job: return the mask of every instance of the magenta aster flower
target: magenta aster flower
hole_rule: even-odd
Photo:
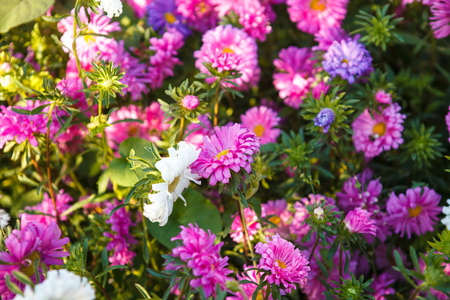
[[[244,31],[248,33],[252,37],[261,41],[266,41],[266,35],[272,31],[272,27],[270,26],[269,17],[267,14],[267,10],[265,6],[260,6],[253,9],[246,9],[240,13],[239,23],[244,27]]]
[[[377,227],[374,220],[369,218],[373,215],[366,210],[358,207],[353,210],[349,212],[346,216],[344,220],[345,227],[352,233],[359,233],[363,234],[367,233],[376,236]]]
[[[250,208],[244,208],[243,213],[244,211],[244,216],[247,227],[248,234],[251,241],[254,239],[254,235],[256,235],[258,231],[261,227],[257,216],[255,212]],[[238,213],[233,215],[234,220],[231,226],[230,233],[230,237],[237,243],[244,243],[244,230]]]
[[[312,48],[313,51],[327,51],[334,41],[340,42],[341,41],[349,38],[348,34],[340,27],[342,26],[334,26],[330,27],[321,27],[321,28],[318,32],[314,34],[314,38],[317,43],[318,41],[318,45],[313,47]]]
[[[407,116],[398,112],[402,109],[397,103],[394,103],[388,107],[383,109],[380,114],[374,111],[372,112],[373,118],[367,108],[362,114],[356,118],[352,125],[354,133],[353,138],[354,144],[357,151],[363,151],[366,157],[376,157],[384,151],[388,151],[392,148],[396,149],[403,143],[402,134],[403,128],[402,124]]]
[[[449,107],[449,111],[447,115],[446,116],[446,120],[447,128],[450,135],[450,105]],[[449,141],[450,143],[450,139],[449,137]]]
[[[192,270],[193,278],[190,282],[191,287],[195,288],[202,287],[207,298],[211,295],[215,295],[216,285],[218,285],[224,290],[227,277],[225,277],[233,271],[226,269],[228,257],[221,258],[219,253],[222,246],[223,242],[216,245],[214,243],[216,236],[209,231],[207,233],[196,225],[188,224],[188,227],[180,226],[181,232],[170,240],[174,241],[181,240],[180,244],[172,250],[172,256],[180,258],[180,260],[186,263],[186,267]],[[178,265],[177,268],[181,269],[183,265]]]
[[[215,126],[215,134],[210,137],[206,136],[203,139],[204,144],[197,160],[191,165],[191,169],[199,174],[202,178],[209,178],[209,184],[214,186],[219,180],[223,183],[228,183],[231,176],[230,170],[238,173],[242,167],[248,173],[252,172],[250,165],[253,161],[252,155],[259,152],[260,144],[260,140],[255,134],[240,126],[240,124],[235,124],[231,126],[225,126],[221,128]]]
[[[383,90],[378,90],[375,94],[375,99],[378,103],[387,104],[391,104],[392,102],[392,96],[391,94],[386,92]]]
[[[345,17],[347,11],[346,8],[348,0],[287,0],[288,11],[291,21],[297,24],[298,29],[308,33],[314,34],[324,27],[331,27],[339,25]]]
[[[258,63],[257,46],[255,40],[242,30],[234,27],[231,25],[221,25],[208,31],[202,37],[203,44],[200,50],[194,52],[194,56],[196,59],[195,66],[203,73],[209,74],[207,69],[203,64],[207,55],[207,51],[215,51],[216,48],[222,53],[226,52],[235,54],[239,62],[236,68],[236,70],[242,73],[242,77],[232,80],[239,85],[239,89],[244,90],[256,85],[258,83],[260,75],[260,70]],[[215,80],[211,78],[207,80],[211,82]]]
[[[386,218],[388,223],[392,225],[395,229],[395,233],[399,233],[402,238],[406,230],[408,238],[411,238],[411,232],[421,235],[428,231],[434,231],[433,227],[439,219],[437,216],[441,213],[442,208],[438,206],[441,196],[432,189],[425,187],[421,188],[407,189],[406,194],[400,194],[398,197],[393,191],[387,202],[387,211],[389,215]]]
[[[289,293],[292,288],[296,289],[296,283],[301,284],[305,284],[307,281],[308,273],[310,270],[309,263],[303,254],[291,243],[283,239],[277,234],[273,236],[271,241],[269,237],[266,237],[266,243],[259,242],[255,247],[255,253],[260,254],[261,258],[258,265],[259,268],[268,271],[269,275],[266,278],[269,284],[276,284]]]
[[[175,29],[179,32],[186,36],[190,34],[187,24],[186,20],[183,15],[178,12],[175,0],[154,0],[148,7],[148,25],[152,27],[154,30],[160,34],[163,34],[165,30],[170,29]]]
[[[176,0],[177,13],[183,16],[188,24],[196,30],[202,32],[204,32],[216,26],[219,19],[211,0]]]
[[[431,12],[432,16],[430,18],[430,25],[434,32],[435,37],[439,39],[447,37],[450,33],[450,0],[434,0],[431,4]]]
[[[339,41],[334,41],[327,51],[324,55],[324,59],[322,63],[324,70],[329,73],[332,78],[333,78],[339,75],[342,79],[347,80],[352,85],[355,81],[355,77],[361,76],[371,68],[371,63],[372,59],[369,52],[366,49],[363,44],[357,42],[356,40],[350,38]]]
[[[197,96],[193,95],[187,95],[182,99],[181,103],[184,108],[188,110],[193,110],[198,107],[198,106],[200,102]]]
[[[236,70],[240,63],[239,57],[233,52],[222,51],[222,50],[216,48],[214,49],[207,49],[205,58],[204,56],[204,61],[209,64],[211,64],[211,67],[216,69],[220,74],[224,71],[229,71]]]
[[[283,238],[287,239],[291,238],[289,230],[289,227],[293,217],[293,215],[288,209],[288,203],[283,199],[271,201],[262,204],[261,218],[269,218],[268,220],[277,226],[274,228],[268,227],[270,228],[264,230],[264,234],[272,235],[277,233]]]
[[[126,0],[126,1],[133,9],[135,14],[139,19],[143,18],[146,12],[146,8],[149,4],[153,2],[153,0]]]
[[[242,11],[250,9],[256,9],[261,6],[261,4],[259,0],[236,0],[232,1],[216,0],[211,0],[211,2],[214,6],[214,8],[217,12],[219,16],[221,18],[231,11],[234,11],[236,14],[241,15]]]
[[[388,286],[392,285],[395,281],[395,279],[388,273],[382,273],[382,274],[374,278],[374,280],[372,286],[374,291],[373,296],[374,296],[376,300],[386,300],[386,295],[395,295],[395,290],[391,287]]]
[[[261,140],[261,144],[274,143],[280,134],[281,133],[281,129],[275,129],[274,127],[279,125],[281,119],[276,112],[269,108],[265,106],[261,106],[259,107],[254,107],[250,109],[243,115],[241,115],[241,119],[242,125],[246,127],[250,131],[255,133]]]
[[[299,108],[304,99],[307,95],[314,80],[313,76],[313,63],[311,51],[307,48],[299,48],[292,46],[286,49],[282,49],[279,54],[279,59],[275,59],[273,62],[276,68],[273,76],[274,80],[273,82],[275,87],[279,92],[279,96],[283,99],[286,104],[294,108]]]
[[[186,128],[186,134],[185,141],[196,146],[198,148],[203,147],[203,139],[205,136],[209,136],[214,134],[214,132],[211,125],[211,121],[208,115],[199,115],[198,118],[199,123],[190,123]]]

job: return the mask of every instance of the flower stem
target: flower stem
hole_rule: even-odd
[[[49,124],[47,124],[46,145],[46,158],[47,168],[48,184],[48,188],[49,192],[55,211],[55,216],[58,227],[61,228],[61,224],[59,214],[58,208],[56,202],[56,200],[53,189],[51,177],[50,158],[50,128]],[[49,107],[47,122],[51,122],[52,114],[54,108],[54,104]]]
[[[77,53],[76,45],[77,33],[77,27],[76,18],[77,14],[76,10],[75,10],[73,18],[74,18],[73,21],[73,39],[72,48],[76,61],[79,78],[81,79],[82,77],[81,63],[80,62]],[[77,1],[78,3],[78,0]]]
[[[314,254],[315,250],[319,243],[319,235],[317,235],[316,240],[314,244],[313,248],[308,260],[310,263],[311,265],[311,260]]]
[[[220,91],[219,87],[218,87],[215,94],[215,98],[214,115],[214,127],[216,127],[218,123],[218,118],[219,102],[219,91]]]
[[[154,255],[151,254],[153,253],[150,239],[148,233],[146,220],[144,217],[142,223],[143,224],[143,228],[145,239],[144,243],[145,242],[147,243],[147,247],[149,251],[149,255],[151,264],[153,269],[157,271],[159,271],[159,268],[156,262]],[[140,202],[141,205],[139,207],[141,211],[141,214],[143,214],[143,199],[141,199]]]
[[[184,133],[184,128],[185,118],[183,117],[181,117],[180,126],[179,141],[182,141]]]
[[[183,297],[183,295],[185,291],[190,280],[191,279],[187,278],[184,283],[181,291],[180,292],[179,296],[178,296],[177,300],[181,300]]]
[[[103,294],[106,298],[107,300],[111,300],[111,299],[104,288],[103,287],[97,280],[90,272],[87,272],[88,274],[94,282],[99,288]]]
[[[247,226],[244,213],[243,211],[241,202],[239,200],[235,198],[236,204],[241,222],[244,232],[244,236],[245,242],[250,251],[253,264],[255,268],[257,267],[256,262],[254,259],[255,258],[252,245],[251,244],[248,233]]]
[[[409,298],[409,300],[413,300],[416,299],[417,296],[421,290],[421,286],[419,285],[414,291]]]

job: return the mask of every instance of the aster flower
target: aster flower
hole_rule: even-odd
[[[206,52],[206,56],[204,57],[205,63],[210,64],[211,68],[217,69],[217,72],[221,73],[225,71],[231,71],[236,70],[240,62],[238,56],[233,52],[222,51],[218,49],[208,49],[204,52]]]
[[[273,228],[264,229],[264,233],[268,235],[272,235],[277,233],[283,238],[287,239],[291,238],[289,231],[289,227],[291,222],[293,218],[293,214],[288,210],[288,206],[287,202],[283,199],[273,201],[269,201],[261,205],[262,210],[261,215],[262,218],[269,218],[268,221],[277,226]]]
[[[188,95],[184,97],[181,102],[182,107],[188,110],[193,110],[198,107],[198,106],[200,102],[197,96],[193,95]]]
[[[431,12],[432,16],[430,18],[430,25],[434,32],[435,37],[439,39],[447,37],[450,33],[450,0],[434,0],[431,4]]]
[[[446,216],[441,220],[441,224],[442,223],[446,226],[449,231],[450,229],[450,199],[447,199],[447,204],[449,204],[449,206],[447,207],[443,207],[442,209],[442,213]]]
[[[334,41],[327,51],[324,55],[324,60],[322,63],[324,70],[329,73],[332,78],[333,78],[339,75],[342,79],[347,80],[352,85],[355,81],[355,77],[361,76],[371,68],[371,63],[372,59],[369,52],[366,49],[363,44],[349,38],[349,39],[339,41],[341,42]]]
[[[382,273],[382,274],[374,278],[373,285],[372,284],[373,290],[374,290],[373,295],[375,298],[375,300],[386,300],[385,294],[386,295],[393,295],[395,294],[395,290],[391,287],[388,286],[392,285],[395,281],[395,279],[388,273]]]
[[[127,4],[131,6],[133,9],[135,14],[139,19],[143,18],[147,10],[147,6],[153,2],[153,0],[126,0]]]
[[[377,112],[370,113],[367,108],[362,114],[356,118],[352,125],[354,133],[353,138],[354,144],[357,151],[364,151],[365,157],[373,157],[378,156],[381,152],[390,150],[392,148],[396,149],[403,143],[402,134],[403,128],[402,124],[406,116],[400,113],[401,107],[396,103],[394,103],[388,107],[383,109],[380,114]]]
[[[204,144],[197,160],[192,166],[193,171],[198,173],[202,178],[209,178],[209,184],[214,186],[219,181],[223,183],[228,183],[231,176],[230,170],[238,173],[242,167],[248,173],[252,172],[250,165],[253,161],[252,155],[259,152],[260,142],[259,138],[253,133],[244,128],[241,128],[240,124],[235,124],[231,126],[225,126],[221,128],[215,126],[215,134],[210,137],[206,136],[203,139]]]
[[[232,80],[238,85],[240,90],[245,90],[252,86],[255,86],[259,80],[260,74],[260,69],[258,65],[257,46],[255,40],[242,30],[234,27],[231,25],[221,25],[208,31],[202,37],[203,44],[200,50],[194,51],[194,56],[196,59],[195,65],[202,73],[209,74],[209,72],[203,64],[209,57],[208,52],[217,50],[221,52],[233,53],[239,63],[236,67],[236,70],[242,74],[242,76]],[[215,78],[206,78],[209,83],[213,82]]]
[[[249,266],[248,267],[245,263],[243,267],[244,271],[242,274],[237,274],[237,280],[240,281],[246,280],[247,281],[254,282],[252,283],[247,283],[239,284],[248,299],[251,299],[253,294],[257,287],[260,281],[260,277],[257,271],[255,270],[247,270],[253,268]],[[245,300],[241,293],[235,293],[231,292],[236,296],[228,297],[227,296],[226,300]],[[259,298],[260,296],[262,300],[262,296],[263,296],[259,290],[257,299],[261,299]],[[264,287],[263,290],[266,291],[268,287]],[[269,296],[269,299],[272,299],[272,296]]]
[[[327,51],[328,49],[333,43],[335,41],[339,42],[350,37],[348,35],[341,27],[342,26],[333,26],[331,27],[321,27],[321,28],[318,32],[314,34],[314,38],[317,43],[318,41],[318,46],[313,46],[312,49],[314,51]]]
[[[241,115],[241,119],[242,125],[246,127],[250,131],[255,133],[261,140],[261,144],[274,143],[280,134],[281,133],[281,129],[275,129],[274,127],[279,125],[281,119],[276,112],[269,108],[265,106],[261,106],[259,107],[254,107],[250,109],[243,115]]]
[[[98,7],[102,10],[105,11],[108,17],[109,18],[113,18],[114,16],[119,17],[122,12],[123,6],[121,1],[119,0],[95,0],[100,3]]]
[[[248,9],[248,8],[244,6],[244,10],[239,13],[239,22],[243,27],[245,32],[246,32],[252,37],[261,41],[266,41],[266,35],[272,31],[272,27],[270,25],[269,18],[267,14],[267,8],[263,6]]]
[[[252,209],[248,207],[249,208],[244,208],[243,212],[245,220],[247,227],[248,235],[251,242],[254,238],[254,234],[255,236],[261,227],[258,218],[256,214]],[[234,242],[239,243],[244,243],[244,230],[238,212],[231,217],[234,219],[230,230],[230,236]]]
[[[0,229],[4,229],[8,224],[10,220],[10,216],[9,215],[5,210],[1,209],[0,210]]]
[[[326,0],[287,0],[288,11],[291,21],[297,24],[298,29],[311,34],[317,33],[322,27],[329,27],[338,26],[345,17],[348,0],[332,0],[334,1]]]
[[[345,227],[352,233],[359,233],[363,234],[367,233],[376,236],[377,227],[375,224],[375,220],[371,219],[372,214],[366,210],[358,207],[351,211],[347,214],[344,220]]]
[[[314,125],[318,126],[323,128],[323,133],[327,133],[331,125],[335,118],[335,115],[332,109],[328,108],[323,108],[317,115],[315,119],[314,117]]]
[[[186,21],[184,17],[177,10],[175,0],[154,0],[148,7],[148,25],[152,27],[155,31],[161,34],[166,30],[171,28],[175,29],[179,32],[186,36],[190,34],[190,32],[186,25]]]
[[[378,103],[387,104],[391,104],[392,102],[392,96],[391,94],[386,92],[383,90],[378,90],[375,94],[375,99]]]
[[[273,236],[271,241],[269,237],[266,237],[266,243],[259,242],[255,247],[255,253],[260,254],[261,256],[258,266],[258,268],[265,270],[269,274],[266,278],[269,284],[275,284],[283,289],[290,294],[292,288],[296,289],[296,284],[305,284],[307,281],[308,273],[310,270],[309,263],[303,254],[291,243],[283,239],[277,234]]]
[[[211,0],[176,0],[177,12],[185,18],[187,23],[197,31],[204,32],[216,26],[219,19],[217,14],[214,9],[214,5],[213,5]]]
[[[222,246],[223,242],[216,245],[214,243],[216,236],[209,231],[206,232],[197,225],[188,224],[188,227],[180,226],[181,232],[170,240],[174,241],[179,240],[179,245],[172,250],[171,256],[179,259],[186,264],[184,265],[191,270],[194,277],[190,282],[190,287],[195,288],[202,287],[206,297],[215,295],[216,285],[218,285],[224,290],[227,277],[225,277],[233,271],[226,269],[228,257],[221,258],[219,253]],[[184,267],[181,265],[177,265],[178,270]]]
[[[86,277],[81,277],[64,269],[52,270],[47,272],[47,278],[41,283],[36,285],[34,289],[27,285],[24,292],[24,295],[17,295],[13,300],[89,300],[95,300],[95,290],[89,283]]]
[[[279,54],[279,59],[275,59],[273,62],[276,68],[273,76],[275,88],[279,91],[280,98],[284,99],[284,103],[294,108],[299,108],[301,104],[307,95],[314,80],[313,76],[313,63],[311,51],[307,48],[299,48],[292,46],[286,49],[282,49]]]
[[[190,165],[197,159],[201,150],[196,150],[196,147],[183,141],[178,143],[178,150],[172,147],[168,149],[169,157],[164,157],[154,165],[160,171],[163,182],[152,185],[152,190],[158,193],[149,193],[148,197],[152,204],[144,204],[144,216],[148,218],[152,222],[159,222],[161,227],[166,224],[173,208],[173,203],[180,197],[186,205],[186,201],[182,195],[183,190],[187,188],[192,181],[200,185],[199,176],[191,171]]]
[[[393,191],[387,202],[387,209],[388,215],[386,218],[388,223],[392,225],[395,229],[395,233],[399,233],[402,238],[405,232],[410,240],[412,233],[419,235],[423,234],[428,231],[434,231],[433,227],[438,219],[437,216],[442,210],[442,208],[438,206],[441,196],[434,191],[434,190],[427,187],[418,187],[406,190],[406,194],[400,194],[398,197]]]

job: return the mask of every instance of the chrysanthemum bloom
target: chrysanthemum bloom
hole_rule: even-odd
[[[290,293],[292,288],[296,289],[296,283],[301,284],[305,284],[307,281],[308,273],[310,270],[309,263],[303,254],[291,243],[283,239],[277,234],[273,236],[271,241],[269,237],[266,237],[266,243],[259,242],[255,247],[255,253],[260,254],[261,258],[257,267],[269,272],[269,274],[266,278],[269,284],[275,284],[277,285],[288,293]]]
[[[0,210],[0,229],[4,229],[8,224],[10,220],[10,216],[9,215],[5,210],[1,209]]]
[[[442,208],[442,213],[446,216],[440,221],[448,228],[446,229],[450,230],[450,203],[450,199],[447,199],[447,203],[449,206],[445,207]]]
[[[153,2],[153,0],[126,0],[127,4],[131,6],[132,7],[137,18],[141,19],[142,18],[143,18],[147,10],[147,6]]]
[[[388,273],[382,273],[382,274],[374,278],[374,281],[372,285],[374,291],[373,294],[376,300],[386,300],[386,295],[395,295],[395,291],[392,287],[388,287],[395,282],[395,279]]]
[[[333,110],[329,108],[323,108],[317,115],[314,119],[314,125],[318,126],[323,128],[323,133],[327,133],[331,125],[335,118],[335,115]]]
[[[24,295],[17,295],[13,300],[89,300],[95,300],[95,290],[89,283],[86,277],[81,277],[64,269],[59,270],[52,270],[48,271],[46,280],[36,285],[34,289],[27,285],[24,292]]]
[[[313,74],[313,64],[311,51],[307,48],[299,48],[292,46],[286,49],[282,49],[279,54],[279,59],[275,59],[273,62],[276,68],[273,76],[275,88],[279,91],[280,98],[284,99],[285,104],[297,109],[309,92],[311,85],[314,81]]]
[[[190,282],[191,287],[196,288],[201,286],[203,289],[207,298],[212,295],[215,295],[216,286],[218,285],[224,290],[227,277],[225,277],[233,271],[226,269],[228,257],[221,258],[219,253],[222,246],[223,242],[216,245],[214,243],[216,236],[209,231],[207,233],[196,225],[188,224],[188,227],[180,226],[182,229],[179,234],[171,239],[172,241],[181,240],[180,245],[172,250],[172,257],[179,257],[181,261],[186,262],[186,267],[192,270],[193,278]],[[181,264],[178,268],[182,268]]]
[[[380,103],[387,104],[391,104],[392,102],[392,96],[391,94],[386,92],[383,90],[378,90],[375,94],[375,100]]]
[[[203,139],[204,144],[197,160],[192,164],[191,168],[203,178],[209,178],[209,184],[214,186],[219,180],[223,183],[228,183],[231,176],[230,170],[238,173],[242,167],[247,173],[251,172],[251,164],[253,161],[252,155],[259,152],[260,144],[260,140],[255,134],[240,126],[240,124],[235,124],[231,126],[215,127],[215,134],[210,137],[206,136]]]
[[[263,218],[269,218],[268,220],[277,226],[273,228],[270,224],[268,229],[264,229],[264,233],[271,235],[278,233],[281,237],[287,239],[291,237],[289,231],[289,226],[292,219],[293,215],[288,209],[288,203],[283,199],[271,201],[262,204],[261,209],[262,209],[261,216]]]
[[[197,96],[193,95],[187,95],[182,99],[181,104],[185,109],[189,110],[193,110],[198,107],[198,106],[200,102]]]
[[[383,187],[379,179],[371,180],[373,172],[366,168],[362,174],[358,174],[354,177],[349,178],[344,184],[341,192],[337,192],[336,195],[338,199],[338,205],[344,212],[348,212],[356,207],[360,207],[368,210],[369,212],[376,213],[380,210],[378,203],[378,197],[380,196]],[[356,182],[359,182],[361,186],[356,188]]]
[[[27,224],[31,222],[35,222],[43,224],[47,226],[51,223],[56,222],[56,214],[54,205],[52,200],[47,193],[44,193],[44,198],[42,202],[32,207],[25,207],[25,210],[35,211],[43,213],[45,215],[37,214],[30,214],[24,213],[20,215],[21,219],[21,225],[23,229]],[[73,201],[73,198],[68,194],[63,192],[65,191],[61,189],[59,193],[55,194],[56,205],[58,210],[59,215],[70,207],[69,203]],[[67,216],[61,216],[60,219],[63,220],[67,220]]]
[[[428,231],[434,231],[433,227],[436,223],[438,219],[437,215],[442,211],[442,208],[438,206],[441,196],[432,189],[425,187],[421,188],[416,186],[416,188],[407,190],[406,194],[400,194],[398,197],[393,191],[387,202],[387,211],[389,215],[387,217],[387,222],[395,228],[395,233],[399,233],[402,238],[406,230],[408,238],[411,238],[411,232],[415,233],[419,235],[423,234]]]
[[[257,46],[255,40],[242,30],[234,27],[231,25],[221,25],[208,31],[202,37],[203,44],[200,50],[194,52],[194,56],[196,59],[195,66],[203,73],[209,74],[209,72],[203,64],[207,55],[207,51],[214,51],[217,49],[222,52],[234,53],[238,59],[239,63],[235,69],[243,75],[233,81],[238,84],[240,90],[245,90],[257,84],[260,76],[260,69],[258,65]],[[213,81],[215,79],[208,79],[209,82]]]
[[[63,78],[56,86],[57,89],[65,96],[70,98],[74,100],[79,100],[75,105],[75,107],[82,109],[80,110],[85,110],[89,108],[86,101],[84,93],[82,92],[83,88],[82,82],[78,81],[79,80]]]
[[[177,8],[175,0],[154,0],[148,7],[148,25],[152,27],[155,31],[161,34],[166,30],[170,28],[175,29],[181,33],[185,36],[191,34],[187,26],[185,18],[181,14],[177,12]]]
[[[243,115],[241,115],[241,119],[242,125],[246,127],[250,131],[255,133],[261,140],[261,144],[275,143],[282,130],[273,127],[278,126],[281,119],[276,112],[269,108],[265,106],[261,106],[259,107],[254,107],[250,109]]]
[[[225,52],[219,49],[215,48],[216,49],[208,49],[205,51],[206,55],[203,61],[211,65],[211,67],[217,70],[217,72],[221,73],[224,71],[229,71],[236,70],[240,62],[239,57],[233,52]]]
[[[189,25],[197,31],[204,32],[216,26],[219,19],[217,14],[214,9],[214,5],[213,5],[211,0],[176,0],[177,12],[184,17]]]
[[[248,9],[252,9],[254,10],[261,6],[261,2],[258,0],[238,0],[232,1],[214,0],[210,0],[218,14],[219,17],[221,18],[231,11],[234,11],[236,14],[241,15],[241,12]]]
[[[250,8],[251,9],[244,7],[244,9],[239,15],[239,22],[243,27],[245,32],[246,32],[252,37],[261,41],[266,41],[266,35],[273,31],[270,25],[269,18],[266,12],[267,8],[263,6],[259,6],[254,9]]]
[[[108,244],[106,248],[109,251],[114,249],[114,253],[113,256],[109,257],[109,262],[113,265],[124,265],[131,264],[132,266],[133,259],[136,253],[132,251],[130,245],[137,244],[137,240],[130,233],[130,227],[136,225],[131,220],[131,213],[126,211],[127,210],[123,207],[114,212],[114,213],[106,222],[107,224],[111,224],[111,231],[116,233],[106,232],[103,233],[104,236],[113,239]],[[104,211],[105,214],[109,214],[113,209],[119,205],[119,203],[115,198],[113,203],[108,203]]]
[[[247,226],[247,230],[249,237],[251,241],[254,239],[254,235],[256,235],[258,231],[261,227],[257,216],[255,212],[250,208],[244,208],[243,212],[245,220]],[[230,233],[230,237],[237,243],[244,243],[245,239],[244,236],[244,231],[239,214],[237,213],[233,215],[234,220],[231,226]]]
[[[333,78],[339,75],[342,79],[347,80],[350,84],[354,84],[356,78],[362,75],[370,69],[372,59],[369,52],[366,49],[363,44],[357,42],[356,40],[350,38],[348,39],[339,41],[334,41],[327,51],[324,55],[324,59],[322,63],[324,70],[329,73],[332,78]]]
[[[318,46],[313,46],[312,49],[314,51],[327,51],[334,41],[340,42],[341,40],[350,38],[349,37],[348,35],[340,25],[336,25],[338,26],[326,27],[322,27],[318,32],[314,34],[314,38],[317,43],[318,41]]]
[[[36,283],[35,272],[33,262],[37,259],[48,267],[52,265],[63,265],[63,261],[59,258],[68,256],[69,252],[64,252],[62,246],[69,242],[69,238],[64,238],[60,239],[61,231],[55,223],[51,223],[48,227],[39,223],[30,223],[21,230],[13,230],[11,234],[5,239],[5,246],[8,252],[0,252],[0,261],[7,264],[0,264],[0,293],[3,299],[12,299],[14,294],[6,287],[5,276],[9,275],[12,282],[19,286],[23,290],[25,285],[16,280],[12,275],[12,271],[19,271],[27,275]],[[42,270],[39,271],[41,281],[43,278]]]
[[[371,114],[368,109],[365,109],[362,114],[358,116],[352,124],[352,128],[354,132],[353,139],[356,150],[364,152],[365,156],[369,158],[377,156],[384,151],[389,151],[391,148],[396,149],[405,141],[402,138],[403,124],[406,115],[400,113],[401,108],[398,103],[394,103],[388,107],[383,109],[380,114],[374,111]]]
[[[377,227],[374,220],[369,218],[373,215],[366,210],[358,207],[353,210],[349,212],[346,216],[344,220],[345,227],[352,233],[359,233],[363,234],[367,233],[376,236]]]
[[[191,181],[200,185],[199,176],[191,171],[190,165],[197,159],[201,150],[192,145],[182,141],[178,145],[178,150],[172,147],[168,149],[169,157],[164,157],[154,165],[160,171],[163,182],[152,185],[152,190],[157,193],[149,193],[148,197],[152,204],[144,204],[144,216],[148,218],[152,222],[158,222],[161,227],[166,224],[173,208],[173,203],[180,197],[186,205],[186,201],[182,195],[182,193],[189,185]]]
[[[447,115],[446,116],[446,120],[447,128],[450,135],[450,108],[449,106],[449,111]],[[449,137],[449,141],[450,143],[450,139]]]
[[[245,294],[247,298],[244,298],[240,292],[236,293],[230,292],[236,296],[228,297],[227,296],[226,300],[240,300],[251,299],[253,294],[257,287],[260,282],[260,276],[256,270],[247,270],[253,267],[247,266],[245,263],[243,267],[244,271],[242,275],[238,273],[236,276],[238,281],[242,281],[244,280],[249,281],[254,283],[247,283],[239,284]],[[261,291],[259,291],[257,299],[263,299]],[[264,292],[268,289],[264,286],[263,290]],[[270,294],[269,299],[271,300],[273,299]]]
[[[214,134],[214,132],[211,125],[211,121],[208,115],[199,115],[198,118],[198,123],[191,123],[187,125],[186,130],[185,137],[185,141],[196,146],[198,148],[203,147],[203,138],[210,135]]]
[[[450,0],[433,0],[431,6],[431,12],[432,16],[430,18],[430,25],[434,32],[435,37],[439,39],[447,37],[450,33]]]
[[[339,25],[345,17],[347,11],[346,8],[348,0],[287,0],[288,11],[291,21],[297,24],[298,29],[308,33],[314,34],[324,27],[331,27]]]
[[[98,8],[102,10],[107,13],[108,18],[113,18],[114,16],[119,17],[122,12],[123,6],[121,1],[119,0],[95,0],[100,3],[99,4]]]
[[[160,140],[161,131],[167,130],[170,126],[170,124],[164,122],[164,113],[161,109],[159,103],[153,102],[152,104],[144,109],[138,106],[134,105],[125,106],[111,113],[108,122],[111,124],[118,121],[126,119],[134,119],[143,121],[143,123],[135,122],[121,122],[105,128],[105,132],[108,144],[113,149],[118,149],[119,144],[129,137],[139,137],[151,141],[156,142]]]

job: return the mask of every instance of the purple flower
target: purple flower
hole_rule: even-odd
[[[360,233],[362,234],[367,233],[376,236],[377,227],[374,220],[369,218],[373,215],[366,210],[358,207],[348,213],[344,220],[345,226],[351,233]]]
[[[154,30],[160,34],[164,34],[164,31],[170,28],[174,28],[185,36],[189,35],[190,33],[189,29],[187,28],[185,19],[182,15],[177,12],[177,7],[174,0],[154,0],[148,7],[148,25],[152,27]]]
[[[314,117],[314,125],[322,127],[324,133],[327,133],[331,125],[335,118],[335,114],[333,110],[329,108],[323,108],[317,115],[315,119]]]
[[[365,49],[364,45],[359,43],[351,38],[338,42],[336,40],[328,49],[327,53],[324,54],[324,60],[322,63],[325,71],[329,73],[332,78],[341,75],[342,79],[347,80],[351,84],[355,83],[355,78],[360,76],[370,69],[372,59],[368,51]]]

